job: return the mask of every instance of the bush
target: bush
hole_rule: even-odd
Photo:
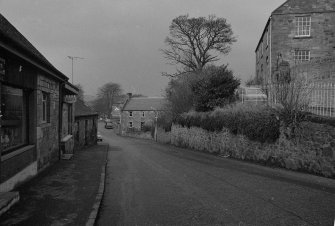
[[[251,105],[238,103],[225,108],[218,108],[211,112],[191,112],[180,115],[174,122],[188,128],[192,126],[202,128],[209,131],[220,131],[224,128],[227,128],[231,133],[244,135],[252,140],[263,142],[275,142],[279,137],[280,131],[280,123],[272,109],[264,105]]]
[[[144,132],[148,132],[152,130],[153,126],[148,124],[146,124],[142,127],[142,131]]]
[[[240,84],[240,81],[233,76],[233,72],[227,68],[227,66],[216,67],[212,66],[207,68],[202,77],[193,83],[192,88],[195,98],[195,111],[212,111],[216,107],[222,107],[228,104],[233,103],[236,99],[235,91]]]

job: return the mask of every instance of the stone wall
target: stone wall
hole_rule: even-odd
[[[141,128],[141,122],[144,122],[145,124],[150,125],[154,123],[155,119],[155,112],[153,111],[132,111],[132,116],[130,116],[129,111],[122,111],[121,116],[121,125],[122,131],[126,131],[129,127],[129,122],[132,122],[133,124],[133,128],[140,130]],[[143,115],[144,113],[144,117]]]
[[[74,126],[75,142],[74,147],[75,145],[75,150],[80,150],[82,147],[95,144],[97,143],[97,116],[85,116],[81,117],[76,117]]]
[[[42,75],[38,75],[37,82],[37,128],[36,126],[37,134],[36,149],[37,153],[38,169],[42,169],[47,166],[51,163],[57,161],[59,158],[59,139],[58,135],[59,119],[59,83],[46,77]],[[42,92],[48,93],[50,99],[49,112],[48,120],[45,123],[42,119]]]
[[[293,14],[273,15],[271,24],[272,28],[271,58],[272,72],[276,69],[278,54],[281,54],[282,59],[289,62],[291,66],[295,66],[294,54],[295,50],[310,50],[310,60],[312,61],[325,58],[334,57],[334,52],[333,48],[335,44],[334,40],[335,28],[335,12],[331,13],[313,13],[309,14],[311,17],[311,36],[302,38],[296,37],[296,27],[295,22],[297,14]],[[314,74],[314,71],[322,71],[322,65],[316,64],[311,64],[310,68],[306,68],[309,78],[319,77]]]
[[[282,59],[288,62],[291,66],[295,66],[294,54],[295,50],[310,50],[310,60],[329,58],[334,57],[334,47],[335,43],[334,39],[335,29],[335,12],[330,8],[334,7],[334,3],[329,0],[323,0],[307,1],[298,0],[294,1],[290,1],[283,5],[273,12],[261,38],[257,47],[256,54],[256,76],[263,78],[266,83],[269,80],[277,67],[279,53]],[[311,34],[307,37],[296,37],[296,17],[306,15],[311,16]],[[313,64],[306,69],[308,73],[308,77],[318,80],[322,80],[329,79],[328,72],[323,73],[323,65]],[[267,38],[269,37],[270,41],[268,45]],[[315,74],[314,70],[321,71]],[[334,81],[335,78],[331,77]]]
[[[133,131],[132,132],[128,131],[124,131],[123,133],[122,131],[122,136],[124,136],[136,138],[151,140],[155,138],[152,137],[150,130],[149,132]]]
[[[335,171],[334,146],[335,134],[334,127],[331,126],[305,122],[297,132],[298,136],[294,139],[288,140],[285,135],[285,131],[283,131],[279,139],[276,143],[271,144],[252,141],[241,135],[233,135],[226,129],[219,132],[211,132],[195,127],[188,128],[177,125],[172,125],[171,138],[171,144],[182,147],[190,148],[201,151],[238,159],[258,162],[263,164],[276,166],[298,171],[302,171],[335,178]]]

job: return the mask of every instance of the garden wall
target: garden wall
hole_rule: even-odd
[[[219,132],[210,132],[198,127],[183,127],[179,125],[173,125],[171,132],[171,144],[182,147],[190,148],[201,151],[228,156],[232,158],[257,162],[268,165],[276,166],[294,170],[307,172],[328,177],[335,178],[335,129],[333,126],[308,122],[303,122],[297,132],[297,136],[293,139],[286,138],[287,131],[281,128],[281,134],[279,139],[274,143],[263,143],[255,141],[251,141],[242,135],[232,135],[227,128]]]
[[[152,140],[153,138],[150,131],[148,132],[135,131],[131,131],[125,132],[127,131],[122,131],[121,135],[124,136],[137,138],[144,139]]]

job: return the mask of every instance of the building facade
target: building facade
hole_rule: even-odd
[[[270,83],[275,79],[273,75],[278,68],[279,62],[283,61],[287,62],[291,68],[301,64],[306,64],[300,67],[301,73],[310,79],[335,80],[335,72],[334,62],[335,52],[335,1],[331,0],[288,0],[272,12],[270,17],[267,22],[256,49],[256,77],[261,80],[266,84]],[[324,59],[330,59],[331,63],[324,62]]]
[[[0,103],[1,107],[0,122],[0,152],[1,156],[0,169],[0,192],[10,191],[19,183],[30,177],[35,175],[54,162],[61,158],[61,151],[60,147],[63,136],[61,129],[65,122],[67,127],[71,125],[64,121],[62,116],[64,102],[68,96],[72,96],[76,95],[78,91],[75,87],[68,83],[68,78],[51,65],[37,49],[32,46],[28,40],[18,31],[0,14]],[[65,117],[74,117],[68,115]]]
[[[161,97],[131,97],[131,94],[130,94],[123,107],[121,110],[121,135],[129,131],[141,131],[146,126],[154,126],[157,118],[161,112],[165,110],[165,99]]]
[[[86,105],[85,105],[84,101],[80,100],[77,100],[75,104],[75,126],[74,131],[75,137],[74,141],[76,151],[81,149],[86,146],[93,145],[97,143],[97,129],[98,117],[98,113],[95,112],[91,110],[91,108]]]

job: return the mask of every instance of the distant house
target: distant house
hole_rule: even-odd
[[[268,20],[255,50],[256,60],[256,75],[258,79],[262,79],[265,84],[271,83],[275,80],[274,73],[278,69],[278,64],[282,59],[291,67],[300,64],[304,64],[299,69],[298,73],[309,79],[318,80],[335,80],[335,58],[335,44],[334,40],[335,30],[335,0],[288,0],[272,12]],[[332,59],[331,62],[323,62],[323,59]]]
[[[121,133],[123,133],[130,129],[130,130],[141,131],[145,125],[154,125],[157,116],[159,116],[160,112],[164,111],[166,102],[163,97],[132,97],[130,93],[121,111]]]
[[[75,104],[75,127],[74,131],[75,137],[75,149],[78,150],[85,146],[92,145],[97,143],[97,127],[98,113],[94,112],[91,108],[86,105],[82,100],[78,99]]]
[[[78,93],[78,89],[68,82],[68,78],[54,67],[13,25],[0,14],[0,102],[1,106],[0,121],[0,153],[1,157],[0,166],[0,192],[10,191],[19,183],[36,174],[44,169],[51,164],[60,159],[65,152],[71,153],[73,149],[73,140],[72,136],[74,117],[73,105],[76,99],[75,95]]]

